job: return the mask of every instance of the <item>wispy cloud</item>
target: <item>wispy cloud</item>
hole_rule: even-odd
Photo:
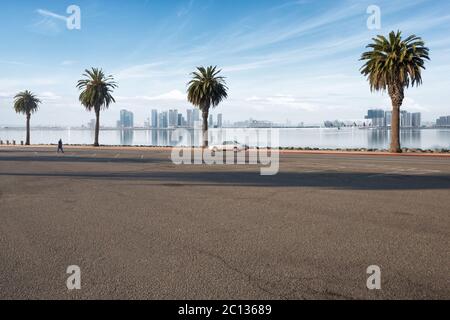
[[[188,4],[183,6],[177,11],[177,16],[180,17],[184,16],[189,14],[193,6],[194,2],[194,0],[189,0]]]
[[[73,60],[65,60],[61,62],[61,65],[64,66],[71,66],[77,64],[77,61]]]
[[[53,92],[47,91],[48,92],[43,92],[39,94],[39,97],[43,99],[45,101],[51,101],[60,100],[62,97]]]
[[[117,100],[121,102],[134,101],[184,101],[188,100],[186,94],[178,90],[172,90],[172,91],[158,95],[152,96],[135,96],[131,97],[123,96],[118,97]]]
[[[12,65],[23,66],[28,66],[30,65],[22,62],[16,61],[0,60],[0,64]]]
[[[48,17],[60,20],[65,22],[66,20],[67,22],[67,17],[55,13],[47,10],[45,9],[37,9],[37,13],[41,15],[41,16]]]
[[[117,71],[116,74],[116,78],[121,80],[132,79],[139,79],[156,77],[161,76],[169,76],[169,73],[167,73],[164,67],[166,64],[166,62],[156,62],[152,63],[149,63],[136,65],[127,67]]]
[[[64,30],[66,21],[67,21],[67,17],[64,16],[45,9],[37,9],[36,12],[40,18],[38,21],[31,26],[31,31],[41,34],[46,35],[56,35],[60,33]]]

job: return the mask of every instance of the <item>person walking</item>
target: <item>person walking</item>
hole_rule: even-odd
[[[62,139],[60,139],[58,143],[58,148],[57,153],[61,152],[64,153],[63,144]]]

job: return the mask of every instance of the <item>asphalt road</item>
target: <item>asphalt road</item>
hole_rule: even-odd
[[[0,299],[367,299],[450,299],[450,158],[401,157],[341,155],[282,155],[280,171],[277,176],[261,176],[257,165],[208,166],[171,164],[169,152],[161,150],[126,150],[68,149],[65,155],[56,155],[52,148],[0,148]],[[369,291],[366,286],[366,268],[376,264],[381,268],[382,289]],[[70,264],[81,267],[81,290],[69,291],[66,286],[66,269]]]

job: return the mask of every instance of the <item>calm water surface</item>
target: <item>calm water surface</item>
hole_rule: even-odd
[[[312,129],[213,129],[210,133],[212,143],[218,143],[228,140],[235,140],[253,146],[266,147],[271,136],[273,141],[279,140],[279,143],[274,142],[271,146],[290,147],[335,148],[360,148],[385,149],[389,147],[390,132],[386,130],[362,130],[357,128],[337,129]],[[123,130],[102,130],[100,134],[100,143],[104,145],[127,145],[164,146],[187,145],[200,145],[201,130]],[[420,148],[425,149],[446,148],[450,149],[450,129],[410,129],[401,131],[402,146],[410,148]],[[70,129],[53,130],[33,129],[31,133],[32,144],[55,144],[61,138],[65,144],[93,144],[94,132],[90,130]],[[0,140],[15,140],[19,143],[25,139],[25,129],[0,129]]]

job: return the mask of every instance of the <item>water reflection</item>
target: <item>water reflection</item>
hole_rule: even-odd
[[[421,146],[421,131],[416,129],[405,129],[400,131],[400,134],[401,144],[405,147],[413,148],[417,146]]]
[[[134,135],[134,130],[126,129],[124,130],[119,131],[120,137],[120,145],[126,146],[130,146],[133,145]]]
[[[389,148],[390,138],[390,130],[364,130],[356,128],[330,129],[279,129],[279,146],[284,147],[339,148],[356,148],[385,149]],[[177,145],[190,146],[201,146],[202,131],[198,129],[188,131],[169,129],[160,129],[156,130],[100,130],[100,143],[106,145],[173,146]],[[450,148],[450,129],[405,129],[400,132],[402,146],[412,148],[432,149],[439,148]],[[56,143],[60,138],[67,144],[82,144],[89,145],[93,143],[94,137],[94,130],[70,129],[32,129],[32,143],[37,144],[47,144]],[[272,131],[268,129],[257,129],[250,132],[257,135],[249,139],[249,129],[212,129],[210,133],[210,144],[219,144],[224,141],[235,140],[253,147],[258,146],[263,147],[267,146],[267,133]],[[26,132],[23,128],[13,129],[0,129],[0,140],[19,141],[24,139]]]
[[[390,142],[390,130],[367,130],[367,134],[368,138],[367,144],[369,149],[388,149]],[[410,148],[421,148],[422,144],[422,131],[418,129],[402,129],[400,132],[400,138],[402,146]]]
[[[440,143],[444,149],[445,148],[450,149],[450,129],[439,129],[441,130],[436,130],[435,133],[434,139],[436,142],[441,141],[441,143]]]
[[[367,132],[368,138],[368,148],[371,149],[381,149],[385,148],[389,141],[389,131],[385,130],[370,130]]]

